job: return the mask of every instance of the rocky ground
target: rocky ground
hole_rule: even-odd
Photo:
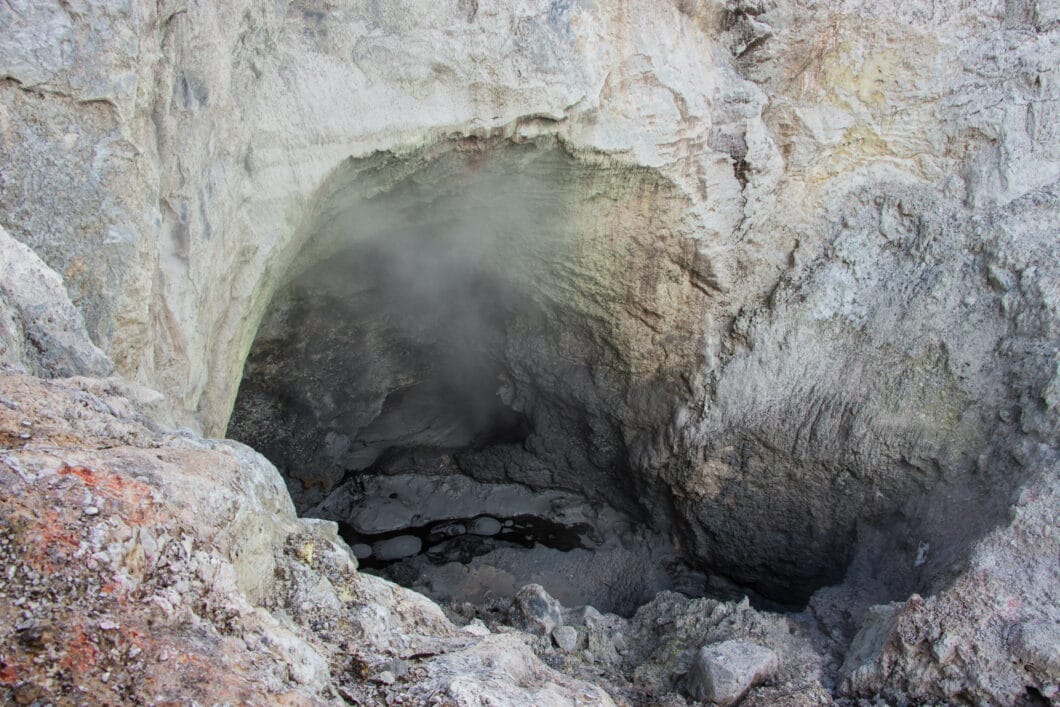
[[[796,615],[761,612],[746,604],[662,593],[627,619],[586,607],[565,608],[534,584],[523,589],[512,603],[439,607],[422,596],[360,571],[333,523],[296,518],[277,471],[262,457],[243,445],[160,428],[141,412],[137,391],[115,379],[39,379],[9,372],[0,377],[0,552],[0,697],[14,704],[245,702],[297,704],[690,704],[696,696],[726,705],[747,693],[744,704],[818,704],[878,696],[890,703],[961,702],[1005,704],[1055,700],[1060,679],[1060,625],[1056,621],[1058,484],[1053,480],[1028,487],[1020,498],[1010,526],[986,538],[954,585],[936,596],[871,608],[853,641],[834,614],[843,607],[823,594],[816,608]]]
[[[0,590],[0,678],[4,700],[20,704],[245,702],[375,704],[425,701],[471,703],[477,696],[514,703],[608,703],[607,695],[599,688],[546,669],[516,635],[476,636],[450,624],[439,608],[421,596],[360,572],[331,524],[296,519],[279,476],[263,458],[242,445],[159,431],[136,412],[114,383],[77,379],[53,382],[6,374],[0,384],[0,484],[0,551],[4,556]]]

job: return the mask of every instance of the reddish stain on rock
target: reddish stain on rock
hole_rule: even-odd
[[[17,666],[13,664],[5,664],[0,665],[0,685],[12,686],[19,680]]]
[[[61,662],[63,668],[75,673],[84,673],[93,669],[97,662],[98,650],[91,642],[83,630],[77,630],[73,637],[68,640],[65,645],[66,655]]]
[[[43,511],[43,517],[37,524],[32,534],[35,538],[35,542],[31,544],[26,555],[27,562],[39,570],[50,572],[56,570],[56,561],[65,562],[78,550],[80,543],[78,539],[63,521],[63,516],[55,510],[50,509]]]
[[[143,483],[103,469],[94,470],[83,466],[64,466],[58,473],[64,476],[74,476],[91,488],[95,489],[104,496],[119,503],[117,513],[129,524],[142,525],[153,519],[156,515],[154,509],[155,504],[151,488]]]

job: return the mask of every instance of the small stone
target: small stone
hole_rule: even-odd
[[[20,705],[29,705],[34,703],[39,699],[40,691],[39,687],[29,682],[22,682],[12,688],[14,703]]]
[[[537,634],[546,636],[550,634],[554,628],[563,624],[562,607],[554,598],[549,595],[541,585],[535,584],[527,584],[517,593],[513,601],[511,617],[516,626]]]
[[[42,626],[35,621],[26,621],[19,623],[16,627],[16,635],[20,643],[29,648],[42,648],[44,644],[44,631]]]
[[[603,615],[596,609],[590,605],[587,605],[573,609],[564,610],[563,614],[564,620],[564,624],[576,626],[586,626],[594,624],[603,618]]]
[[[567,653],[573,652],[576,648],[578,639],[578,633],[575,628],[568,626],[557,626],[552,631],[552,638],[558,648]]]
[[[109,672],[105,672],[100,675],[100,678],[101,682],[105,683],[109,682],[110,677],[110,673]]]
[[[422,548],[422,543],[419,538],[409,535],[403,535],[375,542],[372,547],[372,553],[376,559],[383,561],[395,560],[418,554]]]
[[[396,678],[392,672],[387,670],[378,674],[375,679],[379,682],[388,685],[393,684],[396,680]]]
[[[467,530],[463,524],[459,523],[449,523],[435,527],[434,532],[450,537],[454,537],[466,534]]]
[[[352,553],[359,560],[363,560],[372,557],[372,547],[363,543],[356,543],[349,546]]]
[[[99,626],[100,629],[106,631],[111,631],[116,630],[120,628],[120,624],[110,620],[104,620],[100,621]]]
[[[746,641],[730,640],[701,648],[696,657],[686,680],[687,693],[696,700],[707,701],[722,707],[728,707],[736,703],[753,687],[772,677],[778,669],[778,658],[772,650]]]
[[[473,521],[470,528],[470,532],[475,535],[484,536],[490,536],[498,534],[502,527],[501,522],[494,518],[487,516],[482,516]]]
[[[19,434],[19,438],[22,440],[27,440],[31,439],[32,435],[28,432],[23,432]]]
[[[94,516],[99,514],[99,510],[98,507],[89,505],[91,506],[84,507],[83,511],[84,515],[89,516]]]

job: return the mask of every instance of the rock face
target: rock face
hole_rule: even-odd
[[[81,314],[70,302],[60,277],[39,259],[31,249],[14,239],[0,226],[0,363],[12,369],[45,377],[62,377],[78,375],[105,377],[114,371],[113,365],[106,355],[94,345],[86,332]]]
[[[806,609],[814,627],[812,681],[788,672],[748,695],[813,694],[830,684],[852,700],[1011,702],[1056,698],[1056,483],[1060,453],[1060,101],[1060,10],[1045,0],[551,2],[247,0],[214,3],[11,0],[0,12],[0,316],[3,512],[15,588],[41,609],[4,602],[1,679],[12,700],[111,699],[242,701],[289,693],[293,701],[417,696],[389,661],[432,652],[417,678],[460,701],[607,701],[599,690],[549,673],[530,654],[553,649],[498,633],[468,643],[429,602],[357,573],[326,525],[295,519],[295,508],[334,506],[364,474],[386,476],[428,448],[473,483],[522,485],[530,496],[565,492],[617,510],[710,579],[702,588]],[[589,632],[590,649],[639,695],[667,694],[687,668],[669,654],[676,648],[641,626],[636,634],[659,650],[638,677],[612,639],[620,628]],[[680,613],[688,650],[723,638]],[[242,446],[202,439],[229,431],[263,450],[284,475]],[[85,586],[99,587],[84,606],[63,603]],[[149,680],[117,679],[139,659]],[[344,640],[371,646],[363,657],[349,656]],[[189,661],[167,674],[179,644]]]

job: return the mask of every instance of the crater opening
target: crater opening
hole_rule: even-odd
[[[522,140],[502,136],[445,141],[404,154],[387,153],[345,162],[325,183],[276,283],[245,364],[227,435],[257,448],[278,466],[301,514],[335,521],[367,571],[378,572],[445,603],[502,601],[533,581],[565,604],[628,614],[665,588],[691,595],[743,596],[772,608],[802,608],[817,589],[838,583],[851,568],[864,576],[866,602],[901,598],[952,577],[972,539],[1003,513],[991,480],[976,477],[973,444],[950,432],[956,461],[942,466],[913,424],[883,429],[893,439],[864,455],[857,441],[878,439],[879,429],[864,426],[897,418],[859,413],[860,392],[852,387],[848,400],[816,400],[813,387],[783,404],[804,407],[748,414],[736,431],[689,420],[702,401],[706,318],[722,296],[699,246],[687,196],[652,169],[630,167],[602,155],[573,153],[553,137]],[[895,370],[897,404],[942,410],[960,397],[931,375]],[[956,505],[984,509],[945,523],[933,509]],[[773,379],[747,359],[748,385],[763,388]],[[937,424],[964,430],[959,410]],[[874,366],[872,352],[853,351],[865,369]]]
[[[685,236],[683,197],[654,172],[613,165],[605,157],[573,155],[553,140],[469,139],[409,155],[383,155],[347,163],[330,179],[298,256],[271,300],[248,358],[227,434],[260,450],[281,469],[300,513],[335,520],[367,570],[379,571],[438,600],[476,602],[513,595],[524,584],[537,581],[563,602],[628,613],[663,588],[701,595],[706,577],[682,553],[665,486],[651,474],[632,470],[657,453],[658,442],[689,394],[688,377],[700,364],[701,329],[695,317],[707,293],[694,279],[695,243]]]

